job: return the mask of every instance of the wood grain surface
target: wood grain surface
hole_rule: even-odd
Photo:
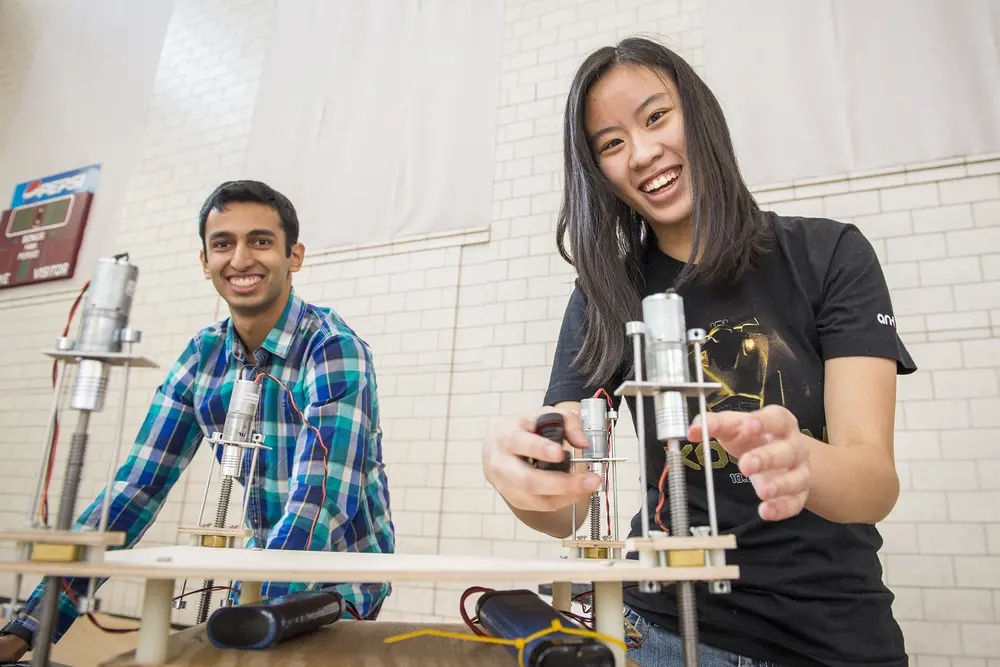
[[[370,667],[517,667],[517,660],[504,646],[432,636],[423,636],[389,644],[383,642],[386,638],[428,628],[459,633],[472,637],[471,632],[462,624],[425,624],[379,621],[354,621],[342,620],[309,634],[288,640],[267,649],[257,650],[216,649],[205,636],[204,626],[199,626],[171,635],[168,667],[183,665],[189,667]],[[133,662],[134,654],[130,652],[104,663],[103,667],[139,667]]]

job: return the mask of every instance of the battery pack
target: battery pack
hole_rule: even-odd
[[[282,641],[317,629],[340,619],[344,609],[344,599],[333,590],[298,592],[248,605],[220,608],[213,613],[206,624],[206,634],[212,645],[218,648],[251,649],[262,649]]]
[[[578,622],[561,614],[530,590],[489,591],[480,597],[477,603],[477,614],[482,625],[492,637],[504,639],[522,639],[551,627],[556,619],[564,627],[583,629]],[[523,662],[528,667],[614,667],[615,663],[611,650],[603,643],[594,638],[558,631],[554,631],[531,641],[524,647]],[[519,650],[513,646],[506,646],[515,657]]]

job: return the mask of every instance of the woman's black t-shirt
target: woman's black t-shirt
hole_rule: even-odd
[[[796,416],[804,433],[828,443],[824,404],[824,361],[844,356],[873,356],[897,360],[898,374],[912,373],[916,367],[897,335],[889,292],[874,249],[854,225],[825,219],[793,218],[767,214],[774,233],[773,249],[733,287],[715,288],[694,284],[677,290],[684,300],[687,329],[702,328],[709,334],[703,355],[706,377],[720,382],[724,388],[708,398],[710,409],[752,411],[768,404],[782,404]],[[757,493],[722,447],[713,441],[711,456],[720,532],[737,536],[737,549],[727,552],[727,562],[741,566],[730,594],[709,594],[704,584],[696,585],[700,640],[725,650],[791,667],[801,665],[896,667],[908,664],[902,634],[891,612],[893,596],[884,584],[877,553],[883,542],[874,525],[833,523],[807,510],[788,520],[768,523],[759,518]],[[577,286],[568,302],[544,404],[581,400],[596,393],[571,362],[580,345],[586,299]],[[683,442],[682,453],[687,472],[691,526],[708,525],[703,465],[707,462],[701,443]],[[625,602],[655,625],[677,631],[674,587],[666,586],[660,594],[640,594],[634,586],[625,589]],[[652,399],[646,401],[647,498],[652,520],[659,497],[656,485],[665,462],[663,446],[656,441]],[[645,256],[645,295],[668,290],[683,265],[653,247]],[[604,387],[610,395],[627,378],[623,372]],[[639,533],[639,513],[632,520],[631,536]],[[668,503],[664,503],[663,524],[669,525]],[[697,414],[697,403],[691,403],[691,415]],[[631,351],[624,367],[631,369]]]

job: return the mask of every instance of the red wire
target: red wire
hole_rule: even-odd
[[[468,615],[465,606],[466,601],[469,596],[476,593],[480,593],[491,592],[493,589],[475,586],[467,589],[463,593],[460,599],[460,613],[463,620],[473,633],[479,636],[487,636],[485,632],[481,631],[475,624],[478,620],[478,616],[471,618]]]
[[[592,397],[597,398],[603,394],[609,406],[613,408],[612,400],[610,396],[604,388],[599,388]]]
[[[665,462],[664,467],[659,482],[658,487],[660,494],[659,501],[655,513],[655,518],[658,525],[665,533],[669,533],[662,522],[661,515],[661,511],[664,505],[665,497],[663,486],[668,470],[669,465]]]
[[[46,467],[46,476],[42,496],[40,500],[40,509],[43,525],[48,525],[48,493],[53,472],[59,431],[58,408],[54,417],[54,424],[51,448]],[[89,280],[84,283],[71,308],[66,323],[62,332],[63,337],[67,336],[75,313],[84,295],[90,284]],[[54,390],[58,375],[58,360],[53,360],[52,379]]]
[[[317,511],[312,523],[307,544],[311,544],[314,532],[320,513],[325,505],[326,497],[326,481],[329,473],[328,466],[329,450],[322,438],[322,436],[318,428],[306,420],[302,412],[295,403],[294,396],[290,390],[279,380],[270,374],[261,372],[254,381],[259,382],[262,377],[266,377],[277,383],[288,395],[293,407],[303,422],[305,426],[313,430],[316,435],[317,440],[324,452],[323,462],[324,474],[321,489],[322,493],[320,507]]]

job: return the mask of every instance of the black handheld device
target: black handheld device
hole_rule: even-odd
[[[477,614],[482,625],[492,637],[506,639],[526,638],[533,634],[551,627],[554,620],[558,620],[563,627],[582,629],[579,623],[561,614],[530,590],[491,591],[483,594],[477,602]],[[615,661],[611,650],[603,643],[594,638],[554,630],[529,642],[524,647],[523,663],[528,667],[614,667]],[[507,646],[508,650],[517,656],[517,647]]]
[[[333,590],[297,592],[252,604],[221,608],[215,611],[207,622],[206,633],[211,644],[217,648],[260,649],[313,630],[341,619],[344,608],[343,597]]]
[[[535,432],[540,435],[560,445],[563,445],[565,429],[563,415],[556,412],[542,414],[536,419]],[[564,450],[564,457],[562,462],[553,462],[528,458],[528,462],[538,469],[569,472],[571,465],[571,453]]]

